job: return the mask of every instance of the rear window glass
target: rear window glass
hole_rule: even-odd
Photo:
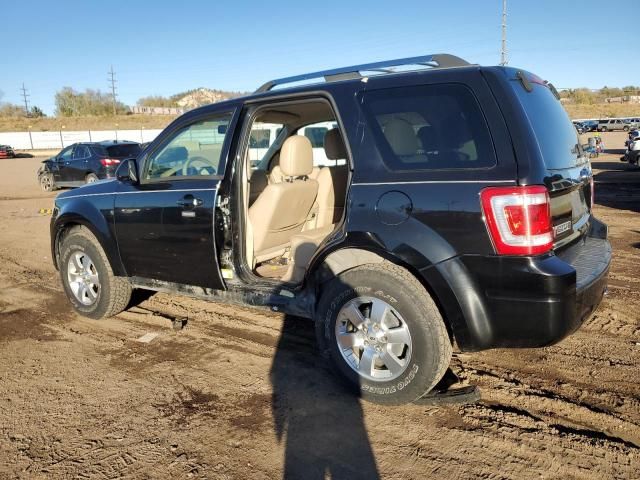
[[[380,90],[364,94],[364,111],[379,150],[386,165],[393,170],[467,169],[474,168],[487,168],[496,164],[493,146],[486,122],[475,97],[465,86],[453,84],[442,84]]]
[[[540,149],[546,167],[550,170],[573,168],[586,161],[581,148],[577,133],[570,120],[567,113],[548,87],[538,84],[532,84],[533,90],[528,93],[519,82],[513,82],[512,85],[525,111]]]
[[[325,127],[306,127],[304,133],[305,136],[309,139],[311,143],[313,148],[324,148],[324,137],[328,129]]]
[[[270,144],[270,130],[264,129],[252,129],[250,134],[249,145],[250,148],[269,148]]]
[[[111,146],[106,148],[109,157],[122,158],[136,157],[140,152],[140,146],[137,144],[128,144],[124,145],[117,145]]]

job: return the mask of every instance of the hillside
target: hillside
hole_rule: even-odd
[[[150,129],[161,129],[168,125],[175,117],[162,115],[122,115],[118,116],[88,116],[57,118],[57,117],[34,118],[14,117],[0,117],[0,132],[17,131],[27,131],[30,125],[33,131],[60,131],[63,125],[65,131],[84,130],[139,129],[143,128]]]
[[[215,103],[229,99],[238,97],[244,94],[240,92],[233,92],[204,88],[198,88],[170,96],[171,100],[175,102],[176,106],[189,109],[208,104]]]
[[[611,103],[599,103],[597,104],[565,104],[564,106],[571,118],[583,118],[616,117],[640,117],[640,104],[626,103],[619,104]]]

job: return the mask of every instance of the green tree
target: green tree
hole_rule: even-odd
[[[90,115],[97,116],[104,116],[113,114],[112,96],[99,90],[88,89],[83,92],[79,92],[70,87],[65,87],[55,94],[56,115],[65,117]],[[116,102],[116,114],[126,114],[129,110],[122,102]]]
[[[143,97],[138,100],[137,103],[139,106],[154,107],[178,107],[177,103],[175,99],[161,96],[157,95],[150,95],[152,96]]]
[[[44,117],[46,116],[42,110],[37,106],[33,106],[30,111],[30,116],[32,117],[39,118]]]

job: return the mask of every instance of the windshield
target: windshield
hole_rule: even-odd
[[[576,167],[588,161],[586,157],[582,154],[582,150],[577,133],[564,109],[548,87],[532,82],[533,91],[527,92],[520,83],[513,82],[514,89],[524,109],[532,128],[543,157],[546,167],[550,170],[556,170]]]

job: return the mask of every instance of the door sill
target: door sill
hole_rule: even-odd
[[[273,311],[281,312],[305,318],[312,318],[313,306],[312,298],[302,292],[294,292],[290,285],[279,282],[261,282],[249,285],[236,282],[229,284],[227,290],[221,290],[205,287],[189,285],[134,276],[129,278],[133,287],[151,290],[166,293],[175,293],[211,301],[246,306],[268,308]]]

